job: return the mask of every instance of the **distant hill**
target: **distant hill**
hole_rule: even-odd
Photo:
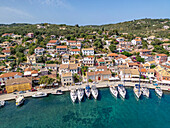
[[[157,37],[170,38],[170,29],[165,29],[162,27],[166,26],[170,26],[170,19],[138,19],[140,20],[135,20],[118,23],[114,24],[98,25],[94,25],[80,26],[76,25],[74,26],[62,24],[59,25],[55,24],[49,24],[49,26],[44,29],[39,29],[37,28],[37,24],[17,23],[9,24],[0,24],[0,35],[4,34],[2,33],[12,32],[16,34],[20,34],[23,35],[29,32],[33,32],[37,34],[36,35],[44,34],[51,35],[49,34],[61,35],[65,35],[70,34],[75,36],[79,36],[83,33],[87,33],[86,34],[94,31],[98,32],[105,31],[113,31],[117,30],[119,34],[120,33],[125,33],[132,34],[138,36],[144,37],[154,35]],[[67,28],[66,30],[61,30],[60,27],[63,26]],[[43,23],[40,25],[46,25],[49,23]]]

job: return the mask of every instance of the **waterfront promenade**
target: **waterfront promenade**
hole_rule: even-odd
[[[14,100],[17,95],[24,95],[24,97],[30,97],[35,93],[40,92],[44,92],[48,94],[49,94],[55,91],[56,90],[55,88],[47,89],[40,89],[42,88],[38,89],[38,91],[34,92],[30,92],[26,91],[28,92],[22,94],[18,94],[18,91],[17,94],[14,94],[12,93],[0,95],[0,100]],[[85,83],[81,85],[72,86],[68,86],[64,87],[63,86],[56,89],[64,91],[68,91],[73,88],[85,88],[87,84],[91,85],[89,86],[94,85],[93,83]],[[108,85],[113,85],[113,83],[116,87],[118,84],[122,84],[123,83],[119,81],[117,82],[101,82],[97,84],[96,85],[97,88],[105,88],[110,86]],[[138,83],[127,82],[126,81],[124,86],[127,87],[134,87],[136,83],[137,85]],[[165,86],[161,85],[163,86],[158,86],[161,87],[162,90],[166,91],[170,91],[170,86]],[[155,89],[156,86],[146,83],[148,84],[144,84],[150,89]],[[143,84],[142,82],[141,85]]]

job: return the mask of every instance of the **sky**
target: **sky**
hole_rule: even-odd
[[[78,24],[81,25],[97,25],[115,23],[133,20],[135,19],[150,18],[156,19],[157,18],[170,18],[170,0],[0,0],[0,24],[21,23],[33,23],[31,24],[40,23],[65,24],[72,25]]]

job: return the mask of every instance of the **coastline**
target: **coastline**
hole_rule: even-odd
[[[56,90],[62,90],[63,92],[70,91],[70,89],[75,88],[84,88],[85,90],[86,85],[89,84],[90,86],[95,84],[92,83],[84,83],[84,84],[76,86],[71,86],[63,87],[63,86],[56,89],[57,88],[47,89],[38,89],[38,91],[34,92],[27,92],[22,94],[18,94],[18,91],[17,94],[14,94],[12,93],[0,95],[0,100],[6,100],[4,101],[14,100],[17,95],[24,95],[24,97],[30,97],[34,94],[38,92],[44,92],[48,94],[50,94]],[[101,82],[97,84],[96,85],[97,88],[106,88],[110,87],[107,85],[113,85],[113,83],[116,87],[119,84],[123,83],[119,81],[120,82]],[[138,83],[127,82],[126,81],[124,86],[127,87],[134,87],[136,83],[137,85]],[[161,85],[162,86],[158,86],[164,91],[166,91],[170,92],[170,87]],[[150,89],[155,89],[156,86],[155,86],[151,84],[144,84]],[[143,84],[145,83],[141,83],[141,85]]]

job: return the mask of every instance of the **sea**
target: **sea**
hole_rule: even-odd
[[[69,92],[66,92],[62,95],[49,95],[48,97],[40,98],[25,98],[24,106],[16,107],[15,105],[15,101],[8,101],[4,107],[0,109],[0,128],[170,128],[170,93],[164,92],[163,97],[157,96],[154,90],[150,90],[150,99],[143,96],[139,99],[136,98],[132,88],[126,88],[127,92],[126,100],[121,98],[122,97],[115,98],[110,92],[108,88],[99,89],[99,96],[97,100],[93,99],[92,97],[89,99],[85,97],[82,102],[72,103]]]

